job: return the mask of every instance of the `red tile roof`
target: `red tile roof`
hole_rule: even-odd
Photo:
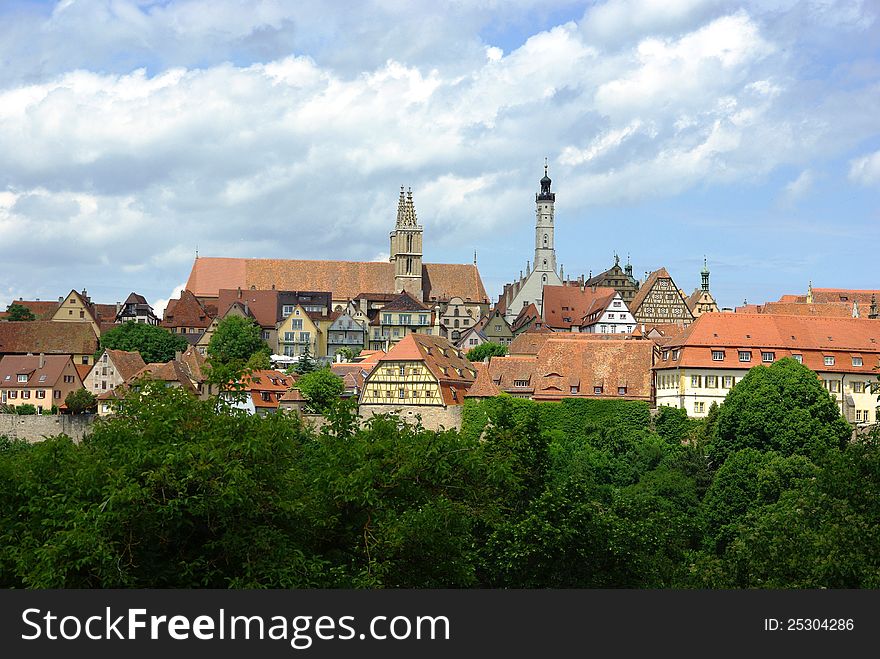
[[[850,289],[828,288],[812,288],[812,293],[813,303],[852,302],[856,301],[866,309],[870,306],[872,296],[874,296],[879,306],[880,304],[880,290],[872,289]]]
[[[796,354],[802,355],[803,363],[814,370],[873,373],[880,356],[880,320],[763,314],[738,314],[706,314],[700,317],[664,349],[679,349],[678,359],[658,362],[658,368],[679,367],[748,368],[762,363],[762,352],[774,352],[774,360]],[[753,353],[750,362],[740,362],[737,354],[741,350]],[[725,352],[723,361],[712,360],[713,349]],[[824,366],[825,356],[835,357],[835,366]],[[863,366],[853,366],[851,356],[862,357]]]
[[[490,374],[488,364],[477,363],[473,365],[477,371],[477,377],[474,383],[465,395],[468,398],[482,398],[493,397],[499,395],[501,391],[493,381]]]
[[[633,335],[571,332],[535,332],[529,331],[521,334],[514,338],[509,347],[509,355],[535,355],[548,340],[577,341],[637,340]]]
[[[201,257],[195,260],[186,287],[199,297],[217,297],[221,289],[244,289],[271,290],[273,286],[279,290],[325,290],[332,287],[333,299],[353,299],[361,293],[395,293],[393,264],[389,262],[363,262]],[[423,264],[422,274],[424,300],[448,300],[452,295],[488,304],[488,297],[476,266],[469,264]]]
[[[282,319],[279,317],[278,290],[221,289],[216,303],[220,314],[224,316],[231,306],[236,302],[247,306],[247,310],[262,328],[273,328]]]
[[[198,390],[190,378],[190,375],[179,361],[173,360],[165,363],[148,363],[133,376],[126,384],[130,384],[131,381],[146,377],[154,380],[168,382],[177,382],[184,388],[194,393]]]
[[[74,364],[74,367],[77,373],[80,378],[80,380],[84,381],[93,367],[92,365],[84,364]]]
[[[146,365],[140,353],[135,351],[127,351],[110,349],[106,349],[109,359],[113,364],[117,372],[123,380],[127,380]]]
[[[401,293],[389,301],[382,308],[381,312],[396,311],[426,311],[428,308],[410,295],[407,291],[402,291]]]
[[[71,359],[69,355],[43,355],[43,369],[39,366],[41,357],[37,355],[5,355],[0,360],[0,387],[9,388],[42,386],[53,387],[61,377],[65,368]],[[26,383],[18,383],[17,374],[26,374],[30,377]],[[41,376],[45,376],[45,381],[40,382]]]
[[[561,329],[570,330],[572,326],[580,327],[583,323],[585,317],[600,313],[606,309],[616,294],[616,289],[605,287],[586,287],[582,289],[577,286],[543,286],[543,318],[546,326],[555,329]]]
[[[211,323],[216,313],[212,314],[206,305],[202,304],[190,290],[184,290],[179,298],[170,300],[165,310],[161,325],[166,328],[177,327],[186,327],[207,328]]]
[[[58,302],[52,301],[36,301],[14,300],[11,304],[17,304],[28,308],[33,313],[37,320],[48,320],[53,316],[58,307]],[[0,314],[0,319],[5,318],[9,315],[5,311]]]
[[[652,342],[608,337],[604,340],[570,340],[555,338],[565,334],[552,334],[535,355],[492,357],[488,366],[492,382],[507,393],[528,393],[536,400],[558,400],[571,397],[604,398],[651,401],[652,393],[652,371],[654,348]],[[528,381],[527,387],[516,384]]]
[[[853,317],[853,302],[812,304],[802,303],[774,302],[768,302],[761,306],[759,312],[766,314],[810,316],[838,317],[840,318]],[[860,316],[868,316],[868,306],[860,308]]]
[[[79,322],[58,322],[37,320],[28,322],[0,322],[0,355],[5,354],[41,353],[74,355],[79,354],[94,354],[98,347],[98,341],[90,324]]]

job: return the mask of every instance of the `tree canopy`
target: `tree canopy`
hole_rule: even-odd
[[[271,352],[268,346],[261,336],[261,328],[252,319],[234,315],[230,315],[220,321],[208,344],[207,353],[212,365],[246,364],[256,353],[263,353],[268,356]]]
[[[94,410],[97,404],[97,399],[93,394],[84,388],[81,388],[68,393],[65,399],[65,403],[71,414],[81,414],[90,410]]]
[[[7,307],[8,319],[10,321],[32,321],[36,320],[36,317],[31,310],[27,307],[18,303],[13,302]]]
[[[104,333],[100,339],[100,348],[105,349],[110,349],[139,352],[146,363],[158,362],[166,362],[174,359],[176,352],[186,350],[189,345],[184,336],[176,335],[161,327],[133,321],[128,321]]]
[[[494,342],[487,342],[473,348],[467,352],[466,356],[469,361],[476,362],[482,361],[488,357],[497,356],[504,356],[508,354],[508,347]]]
[[[842,448],[850,437],[853,430],[841,415],[836,403],[822,386],[814,372],[790,358],[784,358],[769,366],[756,366],[732,389],[718,410],[715,435],[708,452],[717,467],[732,453],[749,447],[762,451],[773,450],[784,456],[798,454],[818,459],[824,453]]]
[[[324,413],[330,410],[334,403],[338,401],[345,388],[342,378],[333,373],[328,367],[312,371],[300,376],[294,385],[308,402],[310,410],[317,413]]]

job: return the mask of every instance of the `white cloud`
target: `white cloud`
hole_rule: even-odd
[[[850,180],[865,186],[875,185],[880,184],[880,150],[873,153],[856,159],[850,162],[849,176]]]
[[[168,298],[159,298],[154,300],[151,305],[155,313],[159,318],[163,318],[164,311],[171,299],[178,299],[185,288],[185,282],[174,287]]]
[[[780,197],[780,204],[784,207],[792,207],[804,197],[812,188],[814,184],[816,176],[811,170],[808,169],[801,172],[797,178],[787,184],[784,188]]]

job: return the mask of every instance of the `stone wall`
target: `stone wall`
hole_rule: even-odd
[[[421,417],[421,423],[423,427],[430,430],[449,429],[461,429],[463,405],[450,406],[446,408],[438,406],[409,406],[387,405],[360,405],[359,410],[360,416],[365,420],[376,414],[386,414],[391,413],[396,414],[404,421],[416,423],[417,417]]]
[[[13,438],[21,439],[31,442],[40,441],[46,437],[64,434],[76,441],[81,441],[83,437],[95,419],[95,415],[30,415],[0,414],[0,435],[6,435]]]

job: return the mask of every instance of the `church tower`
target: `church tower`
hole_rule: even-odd
[[[548,166],[545,159],[544,176],[540,181],[541,191],[536,194],[536,228],[534,270],[543,273],[550,272],[555,274],[557,270],[554,243],[554,215],[555,193],[551,192],[551,180],[548,175]]]
[[[405,291],[423,303],[422,274],[422,243],[423,227],[418,224],[413,202],[411,188],[404,194],[404,188],[401,186],[395,230],[390,233],[390,258],[394,271],[394,288],[395,292]]]

